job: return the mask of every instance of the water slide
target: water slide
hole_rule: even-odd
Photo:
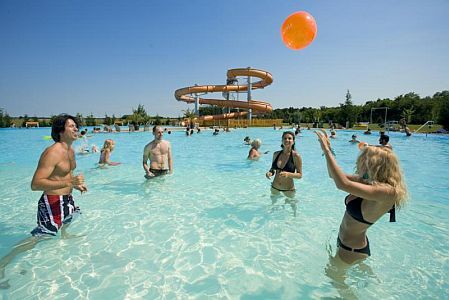
[[[248,90],[248,85],[239,85],[230,84],[226,85],[198,85],[181,88],[175,91],[175,98],[179,101],[183,101],[189,103],[195,103],[195,94],[202,94],[218,92],[242,92]],[[272,107],[269,103],[257,100],[243,101],[232,100],[210,99],[199,98],[199,104],[215,105],[220,107],[224,107],[244,109],[248,110],[251,109],[253,113],[267,113],[272,111]],[[263,88],[271,84],[273,80],[271,73],[262,70],[247,68],[238,68],[236,69],[231,69],[227,71],[227,82],[237,82],[236,78],[239,76],[249,76],[258,78],[261,80],[251,83],[251,90]],[[217,120],[235,118],[245,116],[249,111],[243,111],[241,112],[237,112],[214,115],[208,115],[199,117],[198,120]]]

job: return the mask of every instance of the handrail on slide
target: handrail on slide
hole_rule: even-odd
[[[175,98],[179,101],[183,101],[187,103],[195,103],[195,98],[193,94],[221,92],[240,92],[248,90],[248,85],[231,85],[198,85],[181,88],[175,91]],[[210,99],[199,98],[199,104],[203,104],[214,105],[222,107],[226,107],[244,109],[251,109],[255,113],[267,113],[272,111],[272,108],[271,104],[266,102],[257,100],[243,101],[232,100]],[[251,84],[251,90],[256,89],[263,88],[271,84],[273,80],[271,73],[262,70],[247,68],[236,68],[227,71],[227,82],[235,82],[237,76],[245,76],[256,77],[262,80],[252,83]],[[235,118],[246,115],[249,111],[243,111],[241,112],[229,113],[217,115],[212,115],[202,116],[197,119],[201,120],[214,120]]]

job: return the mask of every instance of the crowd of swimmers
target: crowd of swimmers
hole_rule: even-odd
[[[395,221],[395,210],[403,206],[407,198],[407,191],[398,159],[389,143],[389,137],[384,134],[380,136],[378,146],[363,144],[356,160],[354,174],[345,174],[339,165],[331,144],[332,136],[337,137],[334,129],[329,137],[325,129],[315,131],[325,159],[323,166],[327,168],[328,174],[335,184],[336,188],[347,193],[344,203],[346,208],[337,236],[337,252],[331,259],[332,265],[348,266],[367,258],[371,255],[370,244],[366,234],[369,228],[385,214],[390,213],[390,221]],[[33,191],[42,191],[38,204],[37,227],[31,231],[31,236],[17,245],[13,250],[0,260],[0,283],[4,276],[5,267],[17,254],[30,249],[45,236],[54,236],[60,231],[64,234],[65,227],[79,211],[72,194],[74,189],[83,193],[89,191],[83,174],[73,175],[76,167],[75,153],[72,146],[74,142],[85,135],[78,132],[79,124],[75,117],[66,114],[57,116],[53,122],[51,134],[54,144],[43,151],[30,185]],[[296,147],[298,131],[282,132],[280,149],[273,153],[271,165],[264,176],[271,181],[271,198],[274,203],[281,195],[293,201],[296,192],[295,181],[303,177],[302,158]],[[144,146],[142,164],[145,178],[149,179],[173,173],[173,160],[170,142],[163,139],[164,130],[159,126],[154,126],[152,132],[154,139]],[[99,165],[117,165],[120,163],[111,161],[111,155],[115,147],[115,142],[111,139],[106,139],[100,153]],[[247,159],[255,160],[261,156],[260,148],[263,141],[245,136],[244,143],[251,146]],[[358,143],[357,136],[353,135],[349,142]],[[57,213],[60,217],[54,218]]]

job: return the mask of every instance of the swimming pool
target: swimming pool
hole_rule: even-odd
[[[163,135],[172,143],[175,175],[145,181],[141,163],[143,147],[153,138],[150,132],[95,134],[88,142],[101,146],[106,137],[114,139],[117,145],[110,160],[123,162],[120,166],[97,169],[98,154],[77,156],[78,169],[85,175],[89,192],[82,195],[74,191],[75,201],[83,213],[67,230],[72,234],[82,236],[69,239],[54,238],[40,243],[33,249],[20,255],[9,264],[5,272],[11,288],[0,291],[3,298],[112,298],[231,298],[254,299],[280,298],[285,299],[337,297],[347,294],[366,299],[396,299],[443,298],[449,294],[449,220],[448,216],[449,196],[449,140],[448,136],[415,135],[410,138],[398,133],[390,133],[390,140],[402,163],[411,197],[408,205],[397,213],[397,223],[389,223],[386,215],[368,231],[373,255],[365,262],[368,268],[354,267],[348,271],[345,290],[335,285],[325,273],[329,249],[335,250],[338,227],[344,212],[344,193],[337,190],[328,175],[318,142],[312,131],[303,130],[296,144],[303,160],[303,179],[295,181],[297,205],[286,204],[281,200],[273,204],[270,198],[270,182],[264,175],[271,165],[272,153],[280,148],[281,131],[270,128],[236,129],[214,136],[210,130],[188,137],[181,131]],[[40,193],[31,191],[30,183],[41,152],[52,142],[42,139],[51,132],[48,128],[34,129],[0,129],[0,188],[2,195],[0,205],[0,257],[7,253],[34,228],[37,203]],[[352,172],[358,151],[357,146],[349,143],[353,131],[338,131],[334,145],[338,161],[346,172]],[[245,160],[250,148],[242,143],[245,136],[262,139],[262,150],[271,152],[255,162]],[[360,131],[359,139],[377,145],[378,134],[363,136]]]

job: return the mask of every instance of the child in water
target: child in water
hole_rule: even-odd
[[[111,139],[106,139],[108,140],[105,140],[103,147],[101,150],[100,158],[99,163],[101,165],[109,165],[113,166],[121,164],[118,162],[114,162],[110,161],[110,156],[115,146],[115,142]]]

